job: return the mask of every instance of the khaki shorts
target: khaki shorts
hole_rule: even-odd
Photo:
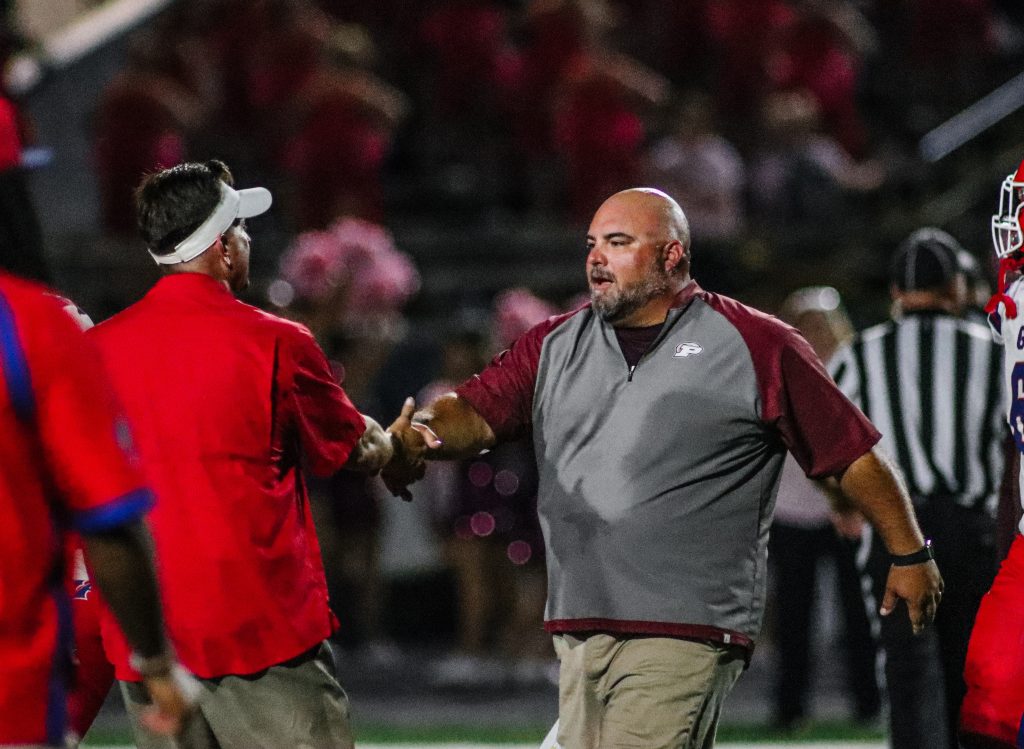
[[[251,676],[231,676],[199,680],[204,690],[199,712],[189,723],[179,741],[153,735],[139,724],[139,715],[149,702],[141,683],[120,682],[138,749],[280,749],[300,746],[306,749],[352,749],[353,742],[349,720],[348,699],[336,678],[333,658],[328,644],[324,642],[309,653]]]
[[[744,667],[744,652],[737,647],[672,638],[581,633],[556,635],[553,642],[560,661],[558,742],[563,749],[707,749],[713,746],[722,704]]]

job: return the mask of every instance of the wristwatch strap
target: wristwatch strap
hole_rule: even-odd
[[[926,539],[924,547],[919,550],[909,554],[903,555],[890,555],[891,564],[895,566],[911,566],[928,562],[934,559],[934,554],[931,539]]]

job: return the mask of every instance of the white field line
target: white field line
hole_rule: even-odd
[[[885,743],[877,742],[811,743],[796,742],[774,743],[740,743],[720,742],[716,745],[722,749],[782,749],[786,748],[803,749],[885,749]],[[359,743],[356,749],[537,749],[537,744],[492,744],[446,743],[417,744],[409,743],[372,744]],[[87,743],[87,749],[133,749],[128,745],[95,746]]]

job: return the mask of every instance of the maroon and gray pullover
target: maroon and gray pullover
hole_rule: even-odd
[[[597,631],[675,636],[751,646],[760,628],[764,605],[768,531],[783,460],[787,448],[810,477],[836,476],[877,442],[880,436],[860,411],[839,391],[806,341],[790,326],[728,298],[704,291],[692,281],[678,296],[657,339],[632,371],[627,365],[612,327],[588,306],[548,320],[529,331],[456,391],[486,420],[500,441],[532,432],[540,478],[538,508],[547,551],[548,591],[545,625],[549,632]]]

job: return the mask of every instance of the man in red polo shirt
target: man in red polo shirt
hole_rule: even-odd
[[[63,746],[67,724],[66,693],[71,672],[71,608],[64,584],[63,537],[69,527],[80,533],[97,584],[104,592],[146,674],[145,687],[158,710],[149,718],[152,727],[169,733],[176,730],[190,704],[188,677],[176,667],[163,633],[159,599],[142,516],[152,501],[131,455],[130,437],[103,374],[99,359],[58,298],[36,286],[0,273],[0,746]]]
[[[150,252],[165,274],[143,299],[90,331],[134,426],[148,478],[159,500],[150,515],[170,637],[182,662],[201,679],[205,692],[198,720],[213,747],[351,747],[347,700],[337,681],[327,640],[337,624],[328,606],[325,578],[301,472],[328,475],[344,468],[375,472],[392,457],[391,435],[356,410],[334,378],[325,357],[306,328],[240,302],[232,294],[247,287],[250,242],[243,220],[268,210],[272,198],[265,188],[234,191],[228,167],[218,161],[183,164],[146,177],[137,193],[138,224]],[[122,636],[107,627],[104,639],[132,717],[144,702]],[[133,720],[139,747],[172,746],[154,737]],[[398,421],[407,424],[413,408],[411,398]]]

